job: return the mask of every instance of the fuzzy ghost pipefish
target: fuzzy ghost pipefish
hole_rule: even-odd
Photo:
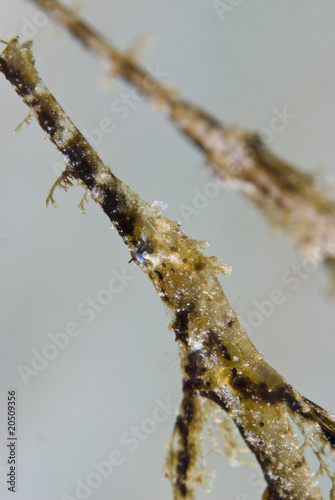
[[[216,175],[228,182],[230,186],[243,192],[267,217],[271,222],[283,228],[297,245],[303,257],[326,262],[331,272],[335,287],[335,204],[315,186],[314,176],[301,171],[275,156],[267,149],[258,135],[238,128],[226,128],[216,119],[198,107],[180,98],[173,92],[158,82],[126,52],[121,52],[88,24],[82,20],[70,9],[64,6],[57,0],[32,0],[75,36],[83,45],[111,64],[115,73],[119,74],[123,79],[137,88],[149,99],[160,105],[171,122],[204,153],[208,164]]]
[[[335,452],[335,417],[300,395],[267,363],[243,331],[225,296],[217,276],[219,272],[227,272],[226,266],[218,265],[216,257],[205,257],[199,248],[199,243],[187,237],[175,223],[162,216],[156,209],[145,202],[110,171],[71,121],[41,80],[35,68],[30,43],[21,43],[14,37],[0,55],[0,70],[35,116],[42,128],[66,160],[66,169],[52,188],[49,200],[53,200],[52,193],[56,186],[67,187],[73,178],[79,181],[89,190],[91,196],[107,215],[129,248],[134,261],[151,280],[161,298],[174,314],[171,327],[179,344],[183,377],[183,397],[173,434],[167,459],[166,474],[171,480],[175,499],[193,500],[196,486],[203,481],[202,433],[206,408],[215,404],[231,417],[243,438],[261,466],[267,486],[263,499],[276,499],[317,500],[323,498],[314,475],[304,457],[305,448],[300,446],[291,427],[289,417],[298,425],[304,435],[309,437],[309,443],[320,462],[322,469],[334,481],[329,464]]]

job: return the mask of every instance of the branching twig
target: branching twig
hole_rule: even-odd
[[[304,456],[305,447],[299,446],[290,422],[290,417],[297,424],[326,472],[334,483],[334,475],[328,466],[335,452],[335,417],[300,395],[267,363],[243,331],[223,292],[217,274],[228,270],[225,266],[218,265],[215,257],[205,257],[199,249],[199,243],[187,237],[175,223],[162,216],[156,209],[145,202],[110,171],[71,121],[41,80],[36,71],[29,43],[20,44],[19,39],[12,39],[0,57],[0,69],[35,116],[42,128],[66,159],[67,165],[62,181],[70,177],[81,181],[115,226],[129,248],[134,261],[151,280],[161,298],[175,315],[171,327],[179,344],[184,377],[183,398],[167,462],[167,474],[173,482],[174,498],[191,500],[196,486],[201,480],[201,431],[204,421],[203,408],[215,403],[233,419],[246,443],[259,462],[268,486],[264,498],[273,499],[319,500],[323,497],[316,480]]]
[[[285,229],[297,244],[303,257],[326,261],[335,276],[335,204],[316,188],[313,176],[296,169],[288,163],[276,157],[267,149],[258,135],[234,128],[225,128],[218,121],[199,108],[181,99],[173,92],[161,84],[131,58],[128,53],[120,51],[72,11],[64,6],[56,0],[33,0],[101,59],[107,60],[113,66],[114,72],[136,87],[149,99],[159,104],[169,118],[180,131],[194,142],[203,152],[214,173],[242,192],[257,205],[270,220]]]

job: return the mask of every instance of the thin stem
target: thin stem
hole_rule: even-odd
[[[172,480],[175,500],[192,500],[196,486],[201,482],[201,473],[195,471],[201,461],[201,433],[205,418],[202,409],[206,402],[217,405],[231,417],[243,438],[262,468],[267,485],[266,499],[319,500],[323,498],[314,476],[304,456],[305,450],[298,443],[290,422],[291,417],[306,436],[311,436],[310,446],[334,484],[334,477],[328,465],[334,455],[335,441],[335,417],[302,396],[289,385],[265,360],[243,331],[225,296],[217,276],[219,272],[228,272],[225,266],[217,265],[218,259],[214,257],[205,257],[199,248],[200,243],[188,238],[175,223],[162,216],[155,206],[148,205],[109,170],[72,122],[44,84],[37,73],[29,43],[22,43],[16,38],[11,40],[0,56],[0,70],[10,82],[17,93],[28,106],[49,138],[66,159],[67,166],[59,181],[60,185],[72,178],[80,180],[113,223],[129,248],[134,261],[150,279],[160,297],[173,313],[172,329],[180,348],[182,370],[184,378],[183,399],[167,461],[167,474]]]

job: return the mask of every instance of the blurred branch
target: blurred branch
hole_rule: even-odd
[[[41,7],[70,32],[85,46],[103,60],[107,60],[113,67],[114,72],[141,91],[148,99],[159,105],[166,115],[181,132],[200,148],[213,172],[232,187],[244,193],[267,217],[271,222],[283,228],[297,245],[303,257],[326,262],[335,283],[335,203],[317,188],[313,176],[294,167],[287,162],[274,156],[265,146],[257,133],[251,133],[238,128],[226,128],[217,120],[201,109],[181,99],[172,91],[161,84],[135,61],[128,53],[120,51],[72,11],[55,0],[32,0]]]
[[[175,500],[193,500],[196,486],[206,482],[203,465],[202,436],[206,405],[217,405],[234,421],[241,435],[261,466],[267,485],[264,499],[323,499],[322,493],[317,486],[317,481],[305,458],[306,446],[311,447],[320,463],[320,470],[328,475],[334,484],[334,472],[329,468],[335,452],[335,417],[299,394],[268,364],[243,331],[223,292],[217,274],[229,270],[223,265],[218,265],[217,257],[206,257],[200,249],[204,244],[188,238],[180,229],[177,223],[169,220],[159,213],[156,206],[150,206],[120,180],[106,167],[97,154],[71,121],[37,74],[29,43],[21,43],[14,37],[0,56],[0,69],[33,114],[51,141],[63,155],[67,165],[57,184],[67,188],[72,179],[76,179],[88,189],[92,198],[103,210],[117,229],[130,251],[133,260],[151,280],[159,296],[174,314],[170,327],[174,332],[180,349],[183,378],[183,397],[167,460],[166,473],[172,482]],[[290,418],[299,427],[306,441],[304,446],[299,446]]]

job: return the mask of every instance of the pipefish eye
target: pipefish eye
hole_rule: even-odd
[[[143,255],[143,254],[146,250],[146,246],[144,242],[141,242],[140,245],[139,245],[136,253],[139,254]]]
[[[135,253],[129,263],[135,260],[136,260],[141,263],[145,263],[146,261],[146,260],[143,255],[146,251],[146,246],[144,242],[142,240],[138,245]]]
[[[146,262],[146,260],[143,255],[146,251],[146,246],[144,242],[141,242],[138,246],[135,254],[134,257],[138,262],[142,263],[142,264]]]

